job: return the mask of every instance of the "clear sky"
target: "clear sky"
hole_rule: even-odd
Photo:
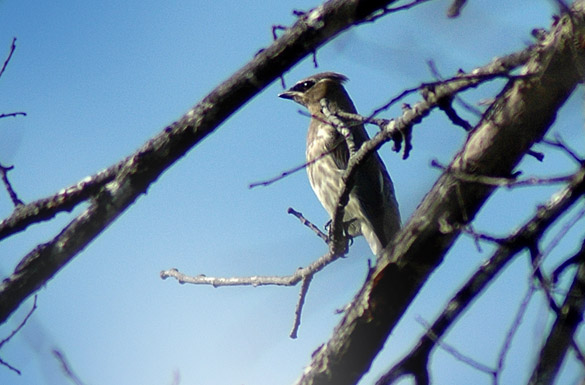
[[[269,178],[303,162],[307,117],[298,113],[299,106],[275,97],[283,89],[277,81],[251,101],[163,175],[132,207],[39,291],[38,308],[22,332],[0,350],[0,357],[24,372],[21,377],[0,366],[0,384],[61,384],[68,383],[50,351],[60,349],[85,384],[170,384],[177,374],[182,384],[225,385],[260,385],[291,384],[301,373],[314,349],[327,340],[341,316],[334,312],[347,304],[364,280],[370,251],[364,239],[357,239],[348,258],[338,261],[314,278],[304,311],[298,340],[288,338],[299,288],[217,288],[183,285],[159,279],[159,271],[175,267],[186,273],[225,276],[289,274],[325,253],[326,246],[285,211],[291,206],[316,223],[325,224],[327,217],[311,190],[303,171],[266,188],[247,189],[249,183]],[[87,2],[62,0],[53,2],[0,0],[0,62],[6,57],[13,37],[18,38],[16,52],[0,83],[0,114],[24,110],[29,116],[0,120],[0,163],[16,167],[9,176],[21,199],[27,202],[47,196],[124,158],[178,117],[270,43],[272,24],[292,25],[294,9],[306,10],[320,3],[316,1],[115,1]],[[334,70],[350,77],[347,87],[360,112],[367,114],[406,88],[433,80],[426,61],[433,60],[446,77],[487,63],[492,57],[517,51],[531,42],[530,30],[549,26],[554,9],[552,1],[471,0],[458,20],[444,17],[449,1],[435,1],[344,33],[318,52],[319,70],[307,58],[286,75],[288,85],[317,71]],[[494,366],[504,336],[529,283],[526,255],[515,261],[447,336],[447,341],[483,364]],[[471,240],[462,236],[393,333],[363,384],[371,384],[377,375],[408,350],[424,329],[417,317],[430,322],[465,278],[489,256],[489,245],[479,254]],[[429,165],[432,158],[447,164],[465,139],[464,131],[453,126],[437,111],[414,130],[412,157],[404,161],[386,145],[380,151],[394,180],[403,218],[407,220],[440,173]],[[498,192],[477,218],[477,229],[502,236],[532,214],[536,204],[547,199],[559,186]],[[524,382],[549,321],[543,301],[533,300],[509,355],[501,383],[514,384]],[[0,242],[0,275],[9,274],[21,258],[37,244],[51,239],[80,209]],[[436,384],[488,384],[491,378],[439,351],[433,357],[432,374]],[[576,148],[584,150],[581,89],[562,110],[554,129]],[[544,164],[528,158],[519,168],[528,175],[554,175],[572,172],[574,165],[558,151],[538,147],[547,154]],[[580,232],[574,229],[546,263],[551,266],[577,249]],[[465,95],[471,103],[494,96],[503,83],[495,82]],[[0,340],[9,334],[32,306],[30,299],[0,330]],[[564,366],[561,384],[572,384],[581,374],[574,363]],[[12,209],[6,193],[0,190],[0,217],[7,217]],[[399,116],[399,106],[383,115],[388,119]]]

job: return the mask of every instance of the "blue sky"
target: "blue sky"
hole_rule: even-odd
[[[298,113],[298,106],[275,97],[282,89],[277,81],[256,97],[164,174],[133,206],[39,292],[38,309],[22,332],[0,350],[0,357],[23,371],[21,376],[0,367],[0,384],[67,384],[50,350],[61,349],[85,384],[169,384],[177,372],[183,384],[290,384],[298,377],[313,351],[329,337],[340,316],[334,312],[350,300],[365,278],[369,248],[363,239],[357,239],[348,257],[327,268],[312,281],[297,341],[288,338],[299,288],[214,288],[183,285],[159,279],[160,270],[175,267],[186,273],[229,276],[289,274],[327,251],[325,245],[285,212],[291,206],[319,225],[328,220],[302,171],[266,188],[247,189],[249,183],[269,178],[303,162],[307,117]],[[173,121],[271,42],[271,25],[294,23],[293,9],[305,10],[320,4],[314,1],[248,1],[245,6],[233,1],[38,2],[1,0],[0,5],[0,58],[3,62],[13,37],[17,37],[17,50],[0,83],[0,114],[24,110],[29,116],[0,120],[0,163],[16,167],[9,177],[24,202],[45,197],[124,158]],[[445,19],[448,1],[435,1],[344,33],[318,51],[319,70],[314,69],[309,57],[286,75],[287,84],[321,70],[339,71],[350,78],[347,88],[360,112],[367,114],[403,90],[432,79],[426,61],[433,60],[445,76],[487,63],[491,58],[519,50],[531,41],[530,29],[550,26],[553,1],[475,1],[470,1],[459,20]],[[513,262],[448,335],[448,342],[487,365],[494,365],[503,338],[529,282],[526,255]],[[447,164],[466,137],[437,111],[415,129],[411,157],[405,162],[386,145],[380,152],[394,180],[403,219],[407,220],[440,173],[428,165],[433,158]],[[370,384],[391,362],[405,353],[424,329],[416,317],[430,321],[466,277],[489,256],[489,245],[479,254],[470,240],[462,236],[393,333],[363,384]],[[535,204],[545,201],[559,186],[497,192],[481,212],[476,221],[478,229],[503,236],[533,213]],[[511,350],[502,383],[523,382],[549,321],[543,301],[534,299]],[[70,214],[61,214],[51,222],[34,226],[0,244],[0,274],[8,274],[23,256],[37,244],[51,239],[81,208]],[[435,384],[487,384],[491,379],[439,350],[432,359]],[[583,95],[580,89],[562,110],[553,129],[575,148],[583,149]],[[547,154],[544,164],[527,158],[519,168],[528,175],[557,175],[571,172],[576,167],[560,152],[538,147]],[[546,262],[551,266],[576,250],[581,234],[574,228]],[[496,82],[465,94],[469,103],[494,96],[504,83]],[[0,338],[9,334],[31,307],[30,299],[0,330]],[[564,366],[562,383],[573,383],[581,374],[574,363]],[[6,194],[0,191],[0,217],[6,217],[13,210]],[[400,115],[399,106],[383,115],[390,118]]]

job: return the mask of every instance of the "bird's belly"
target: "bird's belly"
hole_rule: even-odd
[[[309,179],[312,189],[323,206],[332,218],[336,210],[338,201],[342,188],[342,175],[344,171],[338,168],[334,160],[330,156],[326,156],[307,166],[307,170]],[[349,199],[344,211],[344,216],[343,220],[347,227],[346,230],[349,235],[354,236],[361,235],[361,224],[363,217],[361,208],[357,200],[350,194]]]

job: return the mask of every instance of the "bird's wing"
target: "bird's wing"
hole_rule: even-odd
[[[386,246],[393,236],[400,229],[400,216],[392,182],[388,173],[384,165],[377,152],[373,152],[360,166],[355,175],[352,193],[360,203],[365,217],[369,220],[376,235],[381,243],[382,247]],[[354,140],[358,149],[369,137],[363,126],[356,126],[353,130]]]

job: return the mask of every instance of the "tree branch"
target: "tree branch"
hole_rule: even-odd
[[[1,118],[12,117],[22,116],[26,116],[28,115],[24,112],[15,112],[11,113],[4,113],[0,114],[0,120]]]
[[[461,73],[454,77],[444,80],[422,84],[405,90],[380,107],[375,110],[367,117],[338,110],[335,115],[341,118],[365,124],[373,124],[378,126],[383,133],[378,134],[377,138],[372,138],[373,143],[369,147],[369,151],[376,147],[378,148],[384,143],[391,140],[394,142],[393,151],[400,152],[402,143],[404,143],[403,159],[407,159],[412,148],[411,139],[412,126],[428,115],[432,109],[440,106],[444,98],[450,98],[458,93],[478,86],[482,83],[500,77],[510,78],[509,72],[521,65],[526,63],[536,49],[533,45],[519,52],[494,59],[491,63],[475,69],[469,73]],[[425,100],[412,107],[405,108],[402,115],[397,121],[379,118],[375,117],[408,95],[420,90]],[[305,168],[310,164],[329,154],[333,150],[329,150],[311,161],[285,171],[279,175],[264,181],[251,183],[248,188],[254,188],[260,186],[267,186]],[[319,119],[314,116],[308,115],[312,118]]]
[[[311,230],[320,238],[326,243],[328,243],[329,239],[327,235],[321,231],[318,227],[308,220],[299,212],[290,207],[289,207],[287,211],[287,213],[291,214],[298,218],[300,222]]]
[[[431,273],[440,265],[445,254],[460,233],[460,228],[473,218],[487,198],[493,193],[495,187],[460,180],[449,173],[443,173],[406,225],[385,250],[383,257],[370,278],[356,296],[336,328],[333,337],[313,354],[311,363],[296,384],[356,384],[369,367],[390,333]],[[471,133],[463,148],[449,166],[454,170],[497,177],[512,175],[513,169],[534,143],[542,138],[554,120],[557,110],[566,100],[581,80],[580,70],[575,64],[574,50],[570,47],[574,41],[583,41],[583,5],[580,1],[574,20],[580,23],[574,27],[570,17],[564,15],[554,26],[526,66],[524,72],[532,75],[511,80]]]
[[[451,299],[445,307],[444,310],[428,329],[418,342],[413,350],[383,375],[377,383],[378,385],[391,383],[402,376],[411,374],[418,378],[422,374],[414,371],[426,370],[431,352],[434,348],[436,341],[440,340],[459,317],[499,273],[517,255],[527,247],[527,240],[539,239],[543,233],[585,193],[585,168],[581,168],[572,178],[568,186],[555,195],[544,205],[539,207],[535,215],[509,237],[499,241],[500,246],[493,254],[472,276]],[[491,372],[496,376],[496,370]]]
[[[574,342],[573,336],[578,327],[583,322],[583,313],[585,310],[585,240],[580,250],[577,254],[579,260],[579,264],[572,283],[550,332],[546,341],[541,349],[539,358],[528,384],[553,384],[567,351]]]
[[[16,328],[10,333],[8,337],[5,338],[0,341],[0,348],[12,339],[25,325],[34,312],[37,308],[37,296],[35,295],[32,307],[24,318]],[[20,375],[22,372],[8,363],[1,359],[0,360],[0,365],[4,366],[15,372]]]
[[[68,211],[69,212],[79,204],[96,195],[105,185],[113,180],[127,161],[127,159],[119,163],[82,180],[77,183],[62,190],[50,197],[41,199],[27,204],[18,205],[11,215],[0,222],[0,241],[16,233],[26,230],[30,225],[51,219],[60,212]]]
[[[14,37],[12,41],[9,53],[1,69],[0,70],[0,77],[2,76],[6,69],[11,59],[16,48],[16,37]]]
[[[496,187],[505,187],[510,188],[515,187],[536,186],[554,184],[565,183],[571,180],[572,176],[568,175],[553,177],[539,177],[533,176],[521,179],[516,178],[515,176],[511,177],[493,177],[467,173],[459,171],[453,171],[442,165],[437,160],[431,160],[431,166],[451,173],[456,177],[463,181],[479,183]]]
[[[298,330],[300,326],[302,310],[309,287],[313,277],[313,275],[303,278],[301,288],[299,295],[299,299],[295,311],[295,315],[292,329],[289,335],[291,338],[296,339]]]
[[[8,172],[12,170],[15,166],[11,166],[7,167],[0,164],[0,176],[5,187],[12,201],[13,205],[17,207],[24,204],[23,203],[20,199],[19,199],[10,182],[8,178]]]
[[[82,250],[156,181],[162,173],[214,130],[245,103],[296,63],[345,29],[365,21],[369,15],[393,2],[389,0],[330,0],[322,5],[301,15],[295,24],[270,46],[260,52],[247,64],[209,94],[178,121],[167,127],[158,135],[149,141],[126,161],[114,180],[103,187],[97,194],[90,207],[71,222],[50,242],[40,245],[21,261],[12,275],[0,283],[0,322],[4,322],[16,308]]]

